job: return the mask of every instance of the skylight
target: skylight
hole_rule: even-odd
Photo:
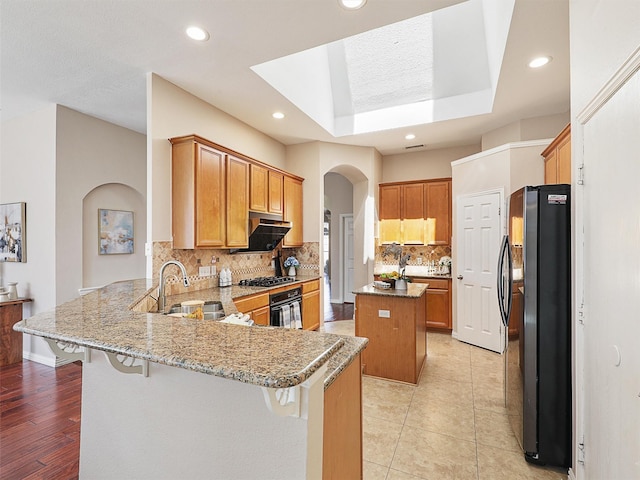
[[[487,113],[491,111],[515,0],[470,0],[456,5],[366,32],[252,67],[255,72],[326,130],[336,137],[422,124]]]

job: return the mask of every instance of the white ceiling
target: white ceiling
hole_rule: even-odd
[[[3,0],[0,4],[0,105],[2,121],[34,111],[50,103],[56,103],[146,134],[146,72],[153,72],[283,143],[292,144],[314,140],[375,147],[383,154],[404,152],[407,145],[426,144],[427,149],[480,143],[481,134],[520,119],[565,112],[569,110],[569,59],[568,0],[517,0],[497,89],[492,113],[416,126],[335,138],[251,70],[252,66],[454,4],[461,0],[369,0],[363,10],[345,11],[333,0]],[[184,36],[184,29],[194,22],[210,31],[211,40],[198,45]],[[530,70],[526,64],[532,57],[540,54],[551,55],[554,59],[548,66],[538,70]],[[270,115],[277,110],[285,112],[286,118],[277,122]],[[417,137],[408,142],[403,136],[410,131]]]

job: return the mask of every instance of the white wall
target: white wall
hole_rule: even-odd
[[[255,129],[181,89],[155,74],[149,74],[147,80],[147,133],[148,214],[147,237],[149,242],[171,240],[171,191],[170,180],[171,148],[168,138],[194,134],[276,167],[283,168],[285,159],[285,146]],[[152,268],[151,256],[147,261],[147,275],[151,276]],[[303,190],[307,188],[306,181]]]
[[[324,175],[324,186],[325,208],[331,211],[330,235],[331,295],[331,301],[339,303],[343,301],[341,277],[341,271],[344,263],[344,259],[341,255],[341,245],[342,239],[340,235],[341,221],[341,214],[353,214],[353,186],[349,180],[340,174],[330,172]]]
[[[452,162],[452,251],[453,265],[452,274],[454,278],[457,274],[457,201],[460,196],[500,189],[504,190],[504,199],[505,203],[511,193],[525,185],[536,185],[544,183],[544,162],[540,154],[553,139],[542,140],[507,144]],[[453,332],[457,334],[457,283],[454,279],[452,287]],[[489,264],[497,264],[498,251],[494,262]],[[507,212],[504,204],[501,212]]]
[[[344,176],[353,184],[354,244],[355,263],[354,268],[354,286],[357,288],[369,282],[373,275],[374,243],[378,184],[381,177],[381,156],[374,148],[351,146],[319,142],[311,142],[303,144],[287,146],[287,170],[308,179],[303,186],[304,197],[303,204],[304,220],[304,241],[321,242],[325,194],[322,179],[327,172],[335,172]]]
[[[559,114],[521,119],[486,133],[482,137],[482,150],[484,151],[509,143],[532,140],[543,138],[555,138],[566,126],[570,121],[570,113],[567,111]]]
[[[117,280],[144,278],[146,267],[146,259],[144,250],[146,237],[146,199],[144,194],[126,185],[115,183],[111,183],[97,187],[87,194],[83,200],[83,213],[82,232],[83,254],[82,287],[95,287],[105,285]],[[134,254],[99,255],[97,231],[99,227],[98,209],[106,209],[132,211],[134,220]],[[146,166],[146,157],[142,156],[143,162]]]
[[[639,438],[638,433],[640,422],[638,373],[640,366],[637,344],[640,333],[635,299],[640,295],[638,248],[640,241],[640,229],[634,220],[639,214],[637,195],[638,146],[640,110],[637,69],[640,65],[640,28],[640,3],[635,0],[571,0],[570,7],[572,149],[572,178],[578,178],[578,168],[585,163],[585,186],[573,185],[574,217],[574,372],[575,409],[574,414],[574,459],[580,451],[578,444],[584,439],[584,463],[574,463],[574,474],[577,479],[606,478],[640,478]],[[612,251],[594,248],[602,242],[600,231],[615,239]],[[576,320],[584,301],[585,326]],[[621,363],[616,367],[614,345],[620,349]],[[626,69],[626,59],[632,60]],[[636,75],[627,81],[633,71]]]
[[[451,162],[471,155],[480,152],[480,145],[469,145],[467,146],[402,153],[403,154],[386,155],[382,157],[382,183],[451,177]]]
[[[56,106],[52,105],[22,117],[2,122],[1,127],[1,153],[2,175],[0,179],[0,203],[26,202],[26,263],[0,263],[3,283],[18,281],[18,295],[32,298],[33,302],[28,307],[32,314],[53,308],[56,304],[56,208],[55,157],[56,135]],[[26,357],[50,365],[55,364],[55,357],[42,339],[28,335],[24,335],[23,347]]]
[[[6,203],[23,201],[27,203],[26,264],[0,264],[3,282],[18,281],[19,295],[33,298],[33,303],[25,308],[28,316],[51,308],[78,295],[78,288],[82,287],[83,263],[83,199],[86,193],[105,182],[114,181],[136,186],[144,193],[145,186],[145,141],[142,135],[53,104],[44,109],[9,121],[2,122],[0,201]],[[25,334],[23,348],[25,358],[55,366],[56,359],[42,339]],[[115,270],[108,281],[121,279],[119,271]],[[138,276],[143,277],[145,270],[138,268]]]
[[[98,208],[110,208],[134,211],[136,235],[140,241],[146,237],[146,209],[145,202],[146,180],[146,141],[145,136],[130,130],[63,107],[57,106],[57,137],[55,166],[56,196],[56,305],[77,297],[80,287],[93,286],[118,280],[145,277],[144,258],[144,244],[138,247],[133,255],[106,256],[99,261],[100,273],[96,276],[83,281],[83,260],[87,259],[89,271],[95,271],[94,265],[97,254],[97,227],[90,236],[95,238],[95,244],[83,241],[84,229],[83,198],[96,188],[106,184],[119,184],[127,186],[138,193],[136,202],[132,202],[123,197],[117,200],[104,197],[110,204],[101,204]]]

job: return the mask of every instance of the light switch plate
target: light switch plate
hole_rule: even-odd
[[[388,310],[378,310],[378,316],[381,318],[390,318],[390,311]]]
[[[199,276],[202,277],[206,277],[211,275],[211,267],[209,266],[203,266],[199,267]]]

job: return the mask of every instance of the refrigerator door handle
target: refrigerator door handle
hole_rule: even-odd
[[[505,327],[508,327],[510,312],[511,314],[512,302],[513,262],[509,242],[508,235],[504,235],[499,251],[497,273],[497,293],[499,306],[502,322]],[[508,292],[505,292],[504,264],[505,256],[507,260],[508,272],[507,284],[508,286]]]

